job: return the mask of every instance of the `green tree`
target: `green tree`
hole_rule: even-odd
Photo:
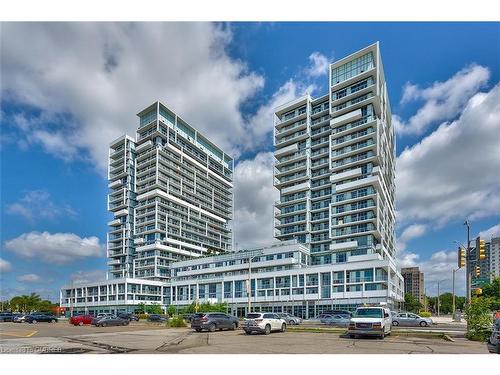
[[[485,341],[489,337],[491,324],[492,322],[491,312],[489,308],[490,304],[489,299],[480,297],[478,298],[472,298],[470,302],[465,309],[465,318],[467,322],[467,330],[466,337],[471,340],[480,341]]]
[[[423,305],[410,293],[406,293],[405,296],[405,309],[408,311],[418,313]]]
[[[150,314],[161,314],[164,312],[159,304],[153,304],[145,307],[146,312]]]
[[[167,309],[167,312],[169,316],[172,316],[176,314],[177,310],[175,306],[174,305],[170,305]]]

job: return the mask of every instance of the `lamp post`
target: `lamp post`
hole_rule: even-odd
[[[455,318],[456,305],[455,288],[455,274],[460,268],[455,269],[454,267],[452,270],[453,277],[452,278],[452,307],[453,321]]]
[[[439,318],[440,314],[440,283],[445,280],[441,280],[437,282],[437,315]]]
[[[467,241],[465,249],[466,249],[466,257],[465,255],[466,261],[466,287],[467,303],[470,303],[471,297],[471,277],[470,272],[471,274],[470,257],[470,223],[467,219],[464,223],[464,224],[467,228]]]

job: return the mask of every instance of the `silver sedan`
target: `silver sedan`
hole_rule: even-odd
[[[432,319],[428,318],[421,317],[418,315],[411,313],[400,313],[392,317],[392,326],[419,326],[424,327],[429,326],[433,324]]]

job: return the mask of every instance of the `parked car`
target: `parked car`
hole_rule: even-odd
[[[324,311],[323,314],[332,316],[337,315],[343,316],[352,317],[352,312],[345,310],[326,310],[328,311]]]
[[[95,318],[91,315],[77,315],[70,317],[69,322],[71,324],[80,326],[93,324],[92,323],[92,320]]]
[[[110,313],[98,313],[96,317],[96,318],[100,318],[108,316],[115,316],[114,314]]]
[[[278,313],[277,315],[281,318],[285,320],[285,322],[289,325],[297,325],[302,323],[302,318],[291,315],[288,313]]]
[[[494,323],[492,328],[492,332],[490,337],[487,343],[487,346],[490,353],[493,353],[500,354],[500,319],[497,319]]]
[[[54,323],[58,322],[58,318],[52,314],[48,313],[34,313],[26,316],[25,319],[26,322],[31,324],[35,324],[39,322],[45,322]]]
[[[194,317],[196,317],[197,314],[195,313],[187,313],[182,316],[184,320],[190,322],[192,321]]]
[[[119,313],[117,316],[123,319],[126,319],[130,321],[139,321],[139,317],[137,315],[130,313]]]
[[[11,312],[1,312],[0,315],[0,322],[12,322],[13,318],[13,313]]]
[[[110,316],[106,316],[99,318],[94,318],[92,321],[92,325],[94,325],[97,327],[118,326],[124,326],[129,324],[129,321],[125,319],[120,318],[114,315]]]
[[[165,322],[166,320],[167,319],[163,316],[159,314],[151,314],[149,315],[148,316],[147,321],[152,322]]]
[[[273,331],[278,331],[285,332],[287,324],[285,320],[278,316],[278,314],[270,313],[249,313],[245,318],[243,328],[246,334],[250,334],[255,331],[268,335]]]
[[[400,313],[392,317],[392,326],[419,326],[423,327],[430,326],[434,323],[431,318],[427,318],[421,317],[419,315],[411,313]]]
[[[198,332],[200,332],[203,330],[207,330],[213,332],[218,329],[221,330],[226,329],[235,330],[238,326],[238,318],[224,313],[198,313],[192,318],[191,323],[191,327]]]
[[[353,315],[353,316],[350,320],[348,328],[348,333],[351,338],[354,338],[358,335],[363,335],[376,336],[382,339],[391,333],[391,326],[392,326],[390,310],[383,307],[359,307]]]
[[[350,319],[351,318],[344,315],[328,315],[328,316],[323,319],[322,318],[322,323],[338,327],[348,327],[349,325]]]
[[[14,314],[12,321],[16,323],[22,323],[26,321],[26,318],[27,314]]]

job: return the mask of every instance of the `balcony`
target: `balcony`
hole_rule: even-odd
[[[139,153],[140,152],[143,150],[144,150],[153,146],[153,144],[151,140],[149,140],[137,146],[135,150]]]
[[[298,131],[298,132],[288,136],[276,140],[276,146],[288,145],[289,144],[294,143],[307,138],[308,134],[307,130],[301,130],[303,131]]]
[[[330,126],[335,127],[352,122],[361,118],[362,117],[362,113],[361,109],[356,109],[356,110],[346,113],[340,116],[334,118],[330,120]]]
[[[119,219],[115,219],[113,220],[112,220],[107,223],[109,227],[110,226],[117,226],[121,225],[121,220]]]
[[[108,188],[112,189],[115,188],[116,188],[122,185],[122,181],[120,180],[116,180],[108,184]]]
[[[306,182],[299,184],[298,184],[281,189],[281,194],[285,195],[290,193],[295,192],[306,190],[309,190],[311,186],[309,181],[306,181]]]
[[[275,157],[280,157],[280,156],[296,152],[298,150],[298,146],[297,144],[293,144],[276,150],[275,151],[274,153]]]

